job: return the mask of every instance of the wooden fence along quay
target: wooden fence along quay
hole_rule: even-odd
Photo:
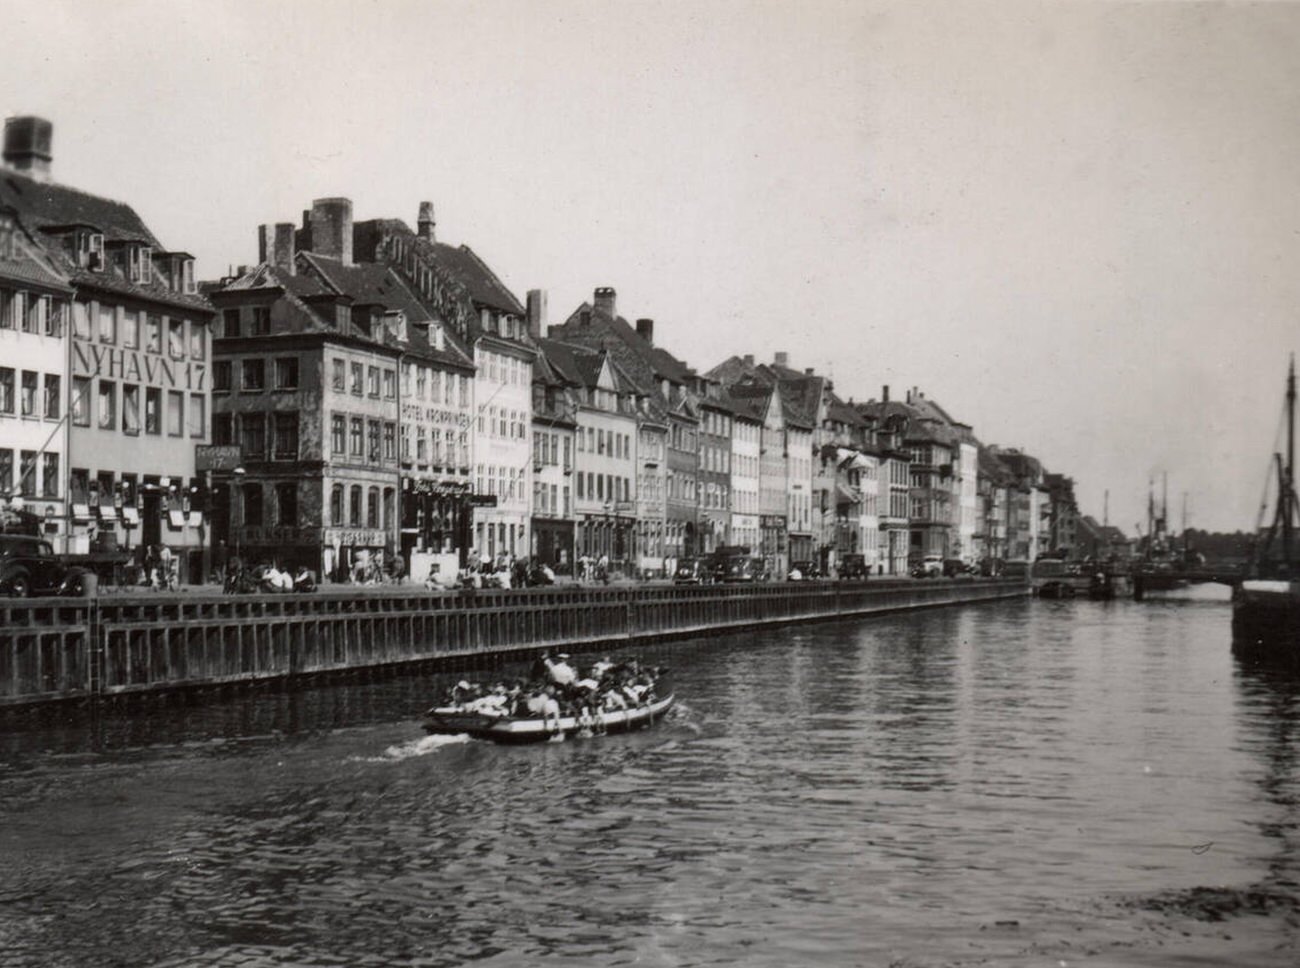
[[[126,595],[81,599],[0,599],[0,707],[68,700],[94,700],[208,686],[260,683],[355,670],[450,660],[466,663],[547,647],[619,647],[661,638],[797,621],[815,621],[918,608],[980,602],[1028,595],[1028,585],[1018,580],[886,581],[852,583],[810,582],[767,585],[649,586],[478,591],[472,595],[427,593],[398,587],[389,592],[332,590],[309,594],[226,596],[215,594]]]

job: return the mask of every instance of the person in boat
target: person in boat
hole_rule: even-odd
[[[615,668],[615,664],[610,660],[609,656],[604,656],[594,664],[590,671],[590,678],[594,679],[599,682],[605,678],[606,674]]]
[[[560,653],[554,661],[546,653],[541,657],[546,670],[546,676],[554,685],[562,687],[572,686],[577,680],[577,671],[568,663],[569,657],[567,653]]]
[[[451,690],[449,696],[449,704],[458,707],[466,705],[478,696],[480,689],[462,678]]]
[[[473,700],[467,705],[467,709],[474,712],[496,718],[501,718],[509,715],[509,700],[506,687],[503,683],[497,683],[489,693]]]
[[[555,726],[558,730],[560,718],[560,704],[555,695],[555,686],[547,685],[541,692],[530,695],[524,700],[524,713],[532,717],[541,718],[544,723],[554,722]]]

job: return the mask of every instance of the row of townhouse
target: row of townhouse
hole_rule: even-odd
[[[40,118],[7,121],[0,210],[0,498],[35,515],[62,552],[107,560],[139,547],[166,545],[181,556],[183,580],[198,581],[234,557],[306,566],[336,580],[355,576],[381,559],[445,582],[468,563],[533,556],[567,573],[585,558],[627,573],[664,574],[681,558],[739,545],[767,559],[776,574],[802,561],[833,570],[856,556],[874,573],[903,574],[924,554],[966,559],[1028,557],[1074,540],[1073,485],[1016,452],[983,447],[964,425],[915,390],[904,401],[842,401],[824,376],[792,368],[785,353],[767,365],[736,355],[701,374],[658,344],[653,319],[624,319],[613,287],[600,287],[556,325],[547,325],[546,293],[535,288],[522,303],[472,248],[438,241],[432,203],[420,203],[414,230],[400,219],[355,220],[347,197],[317,198],[298,220],[257,229],[258,262],[217,281],[195,285],[192,256],[163,247],[129,206],[56,184],[50,179],[52,128]]]

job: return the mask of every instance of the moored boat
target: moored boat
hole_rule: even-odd
[[[1300,556],[1295,531],[1300,515],[1294,479],[1294,425],[1296,390],[1294,357],[1292,357],[1287,381],[1286,402],[1286,453],[1274,453],[1273,462],[1277,480],[1277,495],[1271,525],[1259,533],[1254,558],[1248,575],[1233,591],[1233,626],[1234,648],[1240,653],[1300,660]]]

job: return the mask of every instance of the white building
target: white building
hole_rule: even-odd
[[[748,401],[733,400],[735,416],[732,422],[730,487],[731,495],[731,523],[728,543],[735,546],[747,546],[757,553],[761,542],[759,513],[761,444],[763,425],[762,417],[751,408]]]
[[[67,551],[66,542],[59,539],[67,513],[67,424],[68,352],[67,335],[72,289],[41,252],[11,209],[0,208],[0,503],[45,518],[44,531],[60,551]]]

